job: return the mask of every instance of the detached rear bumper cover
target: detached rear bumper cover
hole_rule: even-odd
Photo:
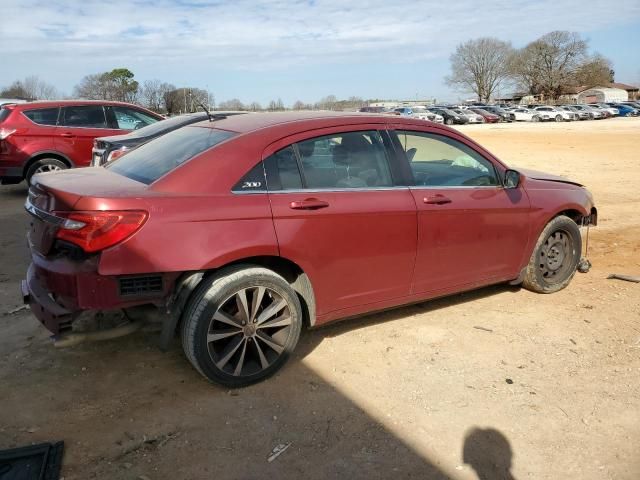
[[[41,283],[36,275],[34,266],[32,263],[28,270],[26,279],[21,282],[21,287],[24,303],[29,305],[32,312],[45,327],[55,335],[59,333],[61,324],[71,322],[77,314],[61,306],[52,299],[49,293]]]

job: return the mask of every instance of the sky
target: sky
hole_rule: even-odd
[[[494,36],[520,47],[552,30],[576,31],[589,41],[591,51],[603,54],[613,62],[617,82],[640,84],[640,0],[534,0],[457,0],[453,1],[381,0],[350,2],[346,0],[230,0],[2,0],[0,7],[0,88],[29,75],[37,75],[68,95],[84,75],[125,67],[134,72],[136,80],[159,79],[177,85],[211,90],[217,101],[237,98],[246,103],[257,101],[263,104],[280,97],[287,105],[299,100],[312,103],[325,96],[394,99],[435,98],[439,101],[463,99],[469,94],[449,89],[444,80],[449,71],[449,58],[457,45],[472,38]]]

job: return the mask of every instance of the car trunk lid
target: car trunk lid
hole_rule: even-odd
[[[51,251],[55,242],[57,232],[66,220],[59,212],[69,212],[82,207],[82,199],[88,197],[114,197],[139,196],[148,188],[143,184],[101,168],[83,168],[59,172],[53,172],[35,176],[24,207],[31,216],[31,222],[28,234],[28,241],[32,249],[43,255],[48,255]]]

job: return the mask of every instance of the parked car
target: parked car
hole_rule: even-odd
[[[624,105],[628,105],[635,109],[636,109],[640,110],[640,101],[634,101],[628,100],[630,101],[620,102],[620,104]]]
[[[602,110],[606,112],[611,116],[617,116],[620,114],[619,109],[616,108],[609,105],[605,103],[593,103],[588,105],[593,108]]]
[[[468,119],[469,123],[485,123],[485,122],[484,118],[480,115],[468,109],[455,108],[451,110],[460,115],[464,116]]]
[[[577,117],[577,120],[589,120],[592,118],[591,115],[588,111],[575,108],[574,107],[573,105],[564,105],[557,108],[559,108],[566,111],[574,113]]]
[[[515,120],[515,116],[503,109],[494,105],[489,106],[485,106],[481,108],[487,112],[500,116],[500,121],[505,122],[510,122]]]
[[[562,109],[558,107],[550,106],[542,106],[534,109],[535,112],[545,113],[549,116],[548,120],[556,121],[557,122],[578,120],[578,116],[573,112]]]
[[[588,106],[583,104],[575,104],[577,105],[572,105],[572,108],[581,111],[587,112],[589,115],[590,119],[600,119],[604,118],[604,114],[602,112],[595,110]]]
[[[618,115],[626,117],[636,116],[640,113],[640,109],[633,107],[632,104],[626,103],[613,103],[609,105],[618,110]]]
[[[385,111],[385,107],[379,106],[366,106],[360,108],[359,111],[363,113],[382,113]]]
[[[526,108],[513,108],[509,110],[515,116],[515,121],[519,121],[538,122],[542,120],[548,120],[549,115],[545,112],[538,112],[530,110]]]
[[[445,125],[461,124],[465,124],[469,123],[468,117],[458,114],[451,110],[447,108],[431,107],[426,110],[428,110],[443,117]]]
[[[157,311],[163,322],[162,340],[166,346],[178,331],[188,360],[208,379],[233,388],[250,384],[275,374],[295,348],[303,326],[316,327],[338,319],[508,281],[545,294],[558,291],[570,283],[581,255],[581,225],[598,223],[592,195],[580,184],[561,177],[511,168],[464,135],[452,129],[407,117],[308,112],[238,116],[182,127],[141,146],[103,168],[85,168],[34,176],[25,207],[31,216],[28,238],[32,260],[21,289],[33,313],[61,341],[73,334],[74,322],[84,312],[125,311],[123,318],[138,318],[145,308]]]
[[[217,111],[212,113],[203,112],[199,112],[180,115],[147,126],[124,135],[120,135],[105,137],[100,137],[94,140],[92,152],[92,157],[91,166],[101,166],[120,157],[135,148],[153,139],[184,126],[203,121],[208,119],[210,114],[214,118],[221,116],[227,116],[244,113],[246,112],[226,112]]]
[[[49,101],[7,105],[0,108],[0,182],[4,184],[20,183],[24,178],[30,183],[33,174],[89,165],[92,157],[91,152],[94,139],[101,136],[120,134],[152,124],[162,119],[160,115],[140,107],[120,102],[94,101]]]
[[[487,123],[496,123],[500,121],[500,116],[494,114],[487,111],[482,108],[473,107],[468,109],[471,110],[471,111],[483,117],[484,121]]]
[[[413,117],[431,121],[435,123],[442,124],[445,122],[443,116],[430,111],[425,107],[416,106],[418,107],[413,107]]]

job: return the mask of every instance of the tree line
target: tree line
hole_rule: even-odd
[[[490,100],[501,85],[505,84],[531,95],[538,95],[553,101],[579,87],[605,86],[614,81],[614,73],[610,60],[599,54],[589,52],[588,42],[580,37],[579,33],[563,31],[553,31],[542,36],[520,49],[514,49],[510,43],[491,37],[487,37],[470,40],[457,46],[450,58],[451,74],[444,79],[449,85],[462,91],[472,91],[482,103]]]
[[[212,110],[261,111],[283,111],[288,109],[280,98],[272,100],[264,106],[258,102],[244,103],[236,98],[216,103],[214,95],[206,90],[194,87],[177,87],[170,83],[155,79],[138,82],[133,72],[126,68],[117,68],[110,71],[87,75],[74,87],[72,97],[91,100],[100,100],[119,101],[137,104],[157,112],[171,115],[196,112],[203,105]],[[15,81],[11,85],[0,90],[0,97],[30,100],[48,100],[60,98],[60,92],[34,75],[23,80]],[[357,109],[375,100],[364,100],[358,96],[342,100],[333,95],[329,95],[313,103],[306,103],[299,100],[293,103],[290,110],[340,110]]]

